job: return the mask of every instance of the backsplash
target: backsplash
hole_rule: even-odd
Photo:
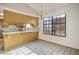
[[[10,32],[23,31],[27,31],[31,30],[29,31],[34,30],[38,30],[39,29],[38,26],[34,26],[30,24],[26,24],[24,25],[23,23],[23,26],[16,26],[16,24],[13,24],[9,25],[7,27],[3,27],[3,32]]]

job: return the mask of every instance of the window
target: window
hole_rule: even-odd
[[[43,33],[46,34],[52,35],[52,17],[47,17],[49,18],[45,18],[43,24],[44,25],[43,28]]]
[[[54,16],[46,18],[44,18],[43,25],[43,33],[46,34],[50,35],[61,36],[65,37],[66,35],[66,15],[65,14],[58,16]]]

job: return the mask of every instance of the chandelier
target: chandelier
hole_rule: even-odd
[[[48,14],[46,8],[45,8],[43,3],[41,3],[40,6],[40,11],[39,9],[38,14],[42,20],[43,19],[46,17],[47,17]]]

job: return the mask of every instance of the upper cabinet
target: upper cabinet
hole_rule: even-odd
[[[23,19],[25,23],[33,24],[34,25],[38,25],[38,18],[37,17],[27,16],[25,14]]]
[[[25,15],[14,12],[6,10],[4,12],[4,21],[11,23],[30,23],[36,25],[38,25],[38,17],[28,16],[30,15]]]
[[[4,13],[4,21],[11,22],[13,22],[18,23],[23,22],[23,18],[21,14],[9,11],[5,10]]]

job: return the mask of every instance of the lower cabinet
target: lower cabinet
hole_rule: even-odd
[[[37,40],[38,38],[38,32],[24,32],[26,33],[21,33],[13,34],[9,34],[3,35],[4,39],[4,50],[7,50],[15,47],[23,44],[33,40]]]

